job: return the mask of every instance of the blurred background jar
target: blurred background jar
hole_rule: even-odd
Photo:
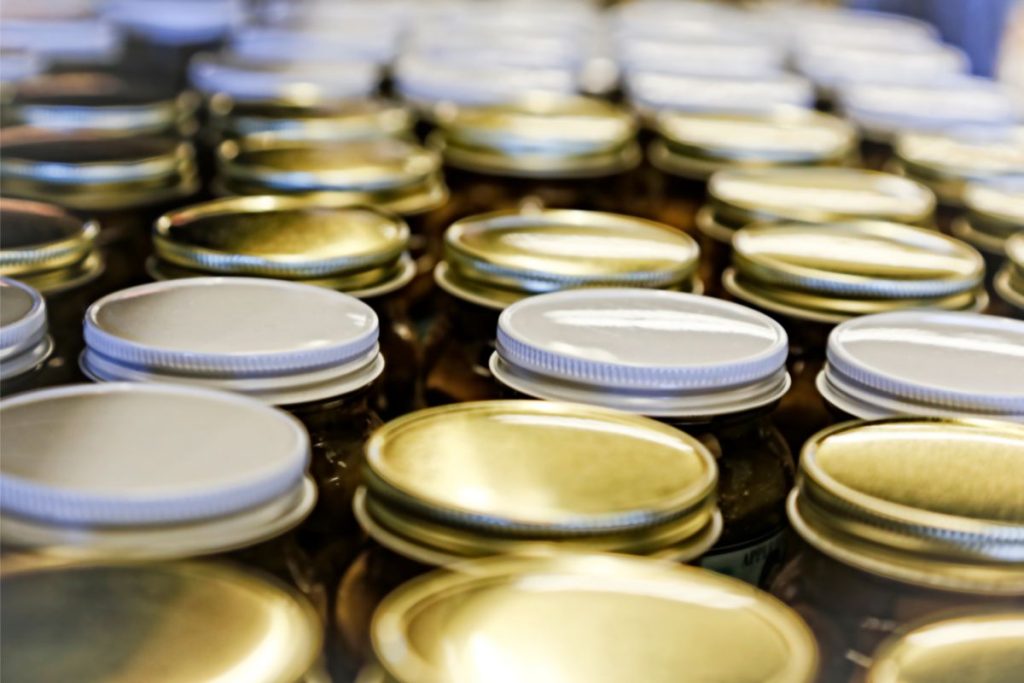
[[[985,257],[987,274],[986,283],[992,293],[994,286],[993,279],[1000,270],[1008,256],[1008,241],[1016,234],[1024,232],[1024,181],[1005,180],[997,183],[971,183],[966,186],[963,193],[964,212],[954,219],[950,227],[952,234],[976,247]]]
[[[61,372],[54,370],[49,372],[46,366],[54,352],[54,342],[49,333],[47,320],[48,314],[45,301],[40,293],[27,285],[5,277],[0,279],[0,385],[4,396],[30,389],[40,388],[52,382],[51,377],[55,374],[60,378]]]
[[[1006,246],[1007,261],[996,277],[995,284],[997,295],[1006,309],[1014,317],[1024,320],[1024,231],[1009,239]]]

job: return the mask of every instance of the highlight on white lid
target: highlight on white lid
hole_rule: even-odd
[[[822,396],[836,407],[856,417],[870,419],[906,415],[926,417],[983,417],[1024,422],[1024,322],[998,317],[971,313],[920,310],[869,315],[840,324],[829,336],[827,352],[828,363],[817,379],[817,387]]]
[[[372,308],[357,299],[336,291],[309,285],[262,278],[207,277],[159,282],[123,290],[98,300],[86,311],[84,332],[86,348],[80,361],[84,374],[97,381],[165,382],[227,390],[253,396],[273,405],[290,405],[340,396],[368,385],[382,373],[384,362],[378,350],[378,319]]]
[[[939,84],[962,78],[969,68],[969,60],[963,51],[954,47],[937,43],[925,49],[913,52],[823,43],[815,43],[799,49],[795,59],[799,71],[815,82],[819,87],[828,88],[859,83],[902,85],[916,85]]]
[[[373,95],[380,84],[381,74],[379,65],[367,60],[342,60],[336,59],[312,62],[268,61],[251,62],[221,54],[200,54],[189,65],[190,82],[198,90],[206,94],[224,93],[236,100],[272,100],[291,97],[325,99],[364,98]]]
[[[507,308],[498,319],[497,350],[490,360],[491,371],[499,381],[522,394],[538,398],[594,404],[654,417],[696,417],[736,413],[768,405],[778,400],[791,385],[785,366],[789,340],[783,328],[768,316],[732,302],[683,293],[633,289],[575,289],[530,297]]]
[[[230,42],[230,52],[243,60],[262,61],[369,61],[379,64],[386,64],[394,58],[397,47],[398,27],[385,22],[365,22],[333,24],[305,27],[247,26],[233,33]]]
[[[0,527],[6,544],[62,554],[132,558],[179,557],[220,552],[271,538],[295,526],[309,513],[317,494],[306,474],[310,455],[308,437],[300,422],[288,414],[244,397],[202,389],[164,385],[103,384],[66,386],[21,394],[1,402],[3,461],[0,465]]]
[[[0,277],[0,380],[7,381],[23,374],[45,362],[52,352],[54,343],[47,333],[47,313],[45,301],[40,293],[31,287],[10,278]]]
[[[636,40],[627,42],[620,47],[619,59],[625,71],[638,73],[649,72],[705,77],[744,78],[771,77],[785,70],[786,52],[781,46],[760,43],[738,44],[730,42],[686,43],[664,40]]]
[[[782,106],[812,108],[814,103],[814,91],[810,82],[800,76],[785,73],[742,78],[710,77],[648,72],[638,72],[627,76],[625,87],[629,98],[638,109],[648,115],[662,110],[698,112],[738,113],[767,112]]]

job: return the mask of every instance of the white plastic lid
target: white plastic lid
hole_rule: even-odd
[[[620,49],[619,58],[625,70],[632,72],[645,72],[675,74],[687,76],[737,78],[754,78],[778,74],[785,69],[786,50],[771,44],[734,44],[730,42],[682,44],[668,41],[635,40],[626,42]]]
[[[121,49],[121,38],[113,25],[107,21],[86,16],[81,18],[46,19],[26,18],[5,18],[0,24],[0,44],[6,50],[24,50],[41,55],[49,60],[105,63],[116,59]]]
[[[189,67],[190,81],[195,88],[206,94],[225,93],[237,100],[270,100],[295,96],[337,99],[368,97],[375,93],[381,79],[380,67],[371,61],[289,62],[262,62],[252,63],[222,55],[204,54],[193,59]]]
[[[384,364],[378,349],[378,319],[372,308],[352,296],[315,286],[268,279],[207,277],[160,282],[119,291],[95,302],[86,312],[84,329],[86,346],[81,363],[84,373],[98,381],[167,382],[227,390],[247,394],[273,404],[286,405],[336,397],[367,385],[381,373]]]
[[[828,364],[817,380],[818,390],[828,401],[849,414],[866,419],[904,415],[946,417],[989,417],[1024,422],[1024,322],[978,314],[919,310],[872,315],[854,319],[840,325],[830,334],[827,352]]]
[[[656,417],[691,417],[736,413],[769,404],[781,398],[791,383],[784,367],[789,343],[784,329],[769,317],[735,303],[684,293],[633,289],[582,289],[535,296],[511,305],[499,318],[496,353],[491,357],[491,371],[498,380],[521,393],[539,398],[594,404]]]
[[[154,42],[174,45],[204,43],[216,40],[241,21],[244,16],[244,10],[240,0],[109,0],[106,7],[106,14],[111,20],[132,32],[141,35]]]
[[[225,393],[164,385],[106,384],[68,386],[22,394],[0,402],[4,430],[0,438],[4,454],[0,469],[0,509],[5,542],[14,545],[89,545],[89,538],[106,530],[113,536],[131,537],[138,546],[124,548],[131,555],[170,552],[159,545],[171,529],[189,538],[192,552],[209,552],[281,531],[306,515],[313,503],[310,495],[296,495],[306,490],[305,475],[310,456],[308,435],[294,417],[249,399]],[[235,538],[205,534],[234,524]],[[141,531],[152,529],[152,540]],[[267,509],[277,513],[267,519]]]
[[[0,278],[0,379],[9,380],[39,365],[52,353],[53,343],[47,333],[47,314],[45,301],[40,293],[27,285],[9,278]]]
[[[397,49],[398,27],[389,22],[369,21],[359,21],[347,23],[303,27],[282,27],[248,26],[233,33],[230,41],[231,51],[242,59],[256,61],[370,61],[380,64],[389,63],[394,57]]]
[[[796,54],[796,64],[800,72],[812,79],[818,86],[829,87],[844,84],[866,83],[877,84],[913,85],[941,83],[966,73],[969,68],[968,58],[962,50],[949,46],[937,44],[931,48],[917,52],[907,52],[881,49],[876,47],[860,47],[824,43],[805,46]]]
[[[706,77],[644,72],[627,75],[626,86],[629,98],[639,108],[649,112],[665,110],[703,112],[738,113],[765,112],[784,106],[812,108],[814,101],[814,92],[811,83],[802,77],[790,74],[765,75],[755,78],[738,78]]]

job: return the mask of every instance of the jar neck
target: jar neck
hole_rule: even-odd
[[[480,306],[451,295],[445,295],[445,302],[446,314],[450,323],[448,334],[460,341],[487,344],[491,343],[496,338],[498,319],[502,311]]]
[[[311,431],[318,431],[336,426],[340,419],[350,421],[373,413],[374,383],[345,394],[317,401],[286,405],[279,407],[296,417]]]
[[[770,415],[778,403],[773,403],[768,405],[745,411],[720,415],[703,417],[687,417],[655,418],[662,422],[694,436],[709,434],[737,436],[752,432],[771,425]]]

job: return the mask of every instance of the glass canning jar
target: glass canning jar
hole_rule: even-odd
[[[684,293],[633,289],[585,289],[538,295],[507,307],[499,318],[496,349],[489,366],[496,380],[518,394],[548,400],[570,401],[607,407],[655,418],[699,439],[715,457],[719,468],[718,501],[724,520],[723,536],[700,563],[704,566],[762,584],[782,559],[785,528],[785,498],[793,483],[794,465],[790,452],[769,414],[791,385],[785,366],[788,348],[786,331],[771,318],[738,304]]]
[[[424,410],[385,424],[367,443],[365,484],[355,496],[356,515],[372,542],[342,579],[337,593],[335,621],[345,649],[356,656],[368,654],[370,617],[379,600],[394,588],[431,567],[454,566],[468,558],[542,551],[607,551],[693,562],[714,543],[722,527],[715,503],[716,464],[710,453],[695,439],[660,423],[624,413],[581,405],[533,401],[484,401]]]
[[[238,675],[252,683],[319,683],[327,680],[319,663],[323,635],[316,614],[302,597],[269,577],[225,564],[189,562],[138,565],[107,563],[78,567],[52,568],[6,573],[0,581],[5,597],[2,607],[3,624],[19,624],[5,635],[3,654],[5,669],[12,677],[22,681],[72,680],[87,683],[116,680],[142,680],[159,683],[185,680],[206,683]],[[58,643],[63,655],[53,656]]]
[[[1005,264],[996,276],[994,285],[998,298],[1002,301],[1007,312],[1018,319],[1024,319],[1024,230],[1007,240],[1005,248],[1007,259]]]
[[[984,263],[980,254],[969,245],[931,230],[881,221],[861,221],[842,223],[755,223],[736,232],[732,240],[733,266],[723,274],[723,288],[731,297],[771,315],[787,329],[790,342],[789,370],[794,382],[774,415],[793,451],[798,452],[807,438],[832,422],[831,414],[815,386],[816,377],[824,365],[828,333],[840,322],[875,312],[925,307],[952,310],[983,310],[989,303],[983,284]]]
[[[500,311],[508,305],[533,294],[571,288],[616,285],[700,292],[702,283],[694,276],[699,257],[696,241],[665,225],[626,215],[589,211],[551,210],[497,211],[469,217],[452,224],[445,233],[444,257],[435,270],[435,279],[442,292],[439,317],[427,336],[426,401],[433,405],[499,397],[488,367]]]
[[[221,555],[246,562],[286,578],[318,599],[320,609],[325,609],[323,582],[291,533],[311,511],[317,499],[316,487],[307,473],[310,460],[310,441],[300,422],[287,414],[249,398],[193,387],[115,383],[98,385],[80,384],[23,393],[0,402],[4,458],[0,469],[4,490],[0,513],[4,552],[39,557],[44,562],[136,561]]]
[[[932,224],[936,201],[933,193],[926,187],[914,181],[890,174],[851,168],[822,167],[814,168],[733,169],[717,172],[708,182],[708,201],[699,211],[695,220],[702,237],[702,252],[707,262],[709,292],[713,283],[717,286],[731,259],[731,239],[736,230],[754,222],[769,221],[793,221],[816,223],[856,220],[880,220],[928,226]]]
[[[997,608],[1024,609],[1024,549],[1021,542],[1024,519],[1019,502],[1019,483],[1024,473],[1024,427],[1010,423],[964,420],[891,419],[872,423],[846,423],[817,434],[802,451],[800,483],[788,501],[789,520],[805,544],[772,584],[772,592],[799,612],[815,631],[822,654],[822,681],[857,681],[880,644],[892,631],[912,622],[959,608]]]
[[[400,217],[369,208],[322,207],[313,201],[281,196],[251,196],[217,200],[189,206],[163,215],[154,226],[154,255],[146,268],[156,280],[212,275],[269,277],[306,283],[344,292],[368,302],[380,320],[380,346],[387,363],[381,382],[380,413],[392,417],[419,407],[422,350],[409,316],[409,286],[416,273],[416,266],[408,252],[409,228]]]
[[[386,598],[373,625],[373,647],[377,662],[360,680],[366,683],[415,683],[428,680],[458,680],[476,683],[506,676],[514,680],[542,680],[554,674],[559,680],[601,683],[631,679],[660,683],[683,680],[725,680],[741,683],[768,681],[811,683],[817,667],[816,647],[806,625],[793,613],[767,595],[739,581],[700,570],[650,560],[598,554],[571,554],[545,557],[508,556],[466,563],[453,572],[436,572],[407,584]],[[487,643],[485,656],[480,653],[480,643]]]
[[[972,417],[1024,422],[1024,322],[1001,317],[964,312],[918,310],[875,314],[854,319],[838,325],[829,336],[826,365],[815,380],[818,390],[838,416],[873,419],[904,415],[951,418]]]
[[[0,280],[0,395],[6,396],[28,389],[38,388],[51,382],[54,371],[49,371],[46,365],[54,353],[54,342],[49,333],[46,304],[41,294],[30,286],[3,276]]]
[[[965,210],[950,226],[951,233],[976,247],[986,259],[987,285],[993,292],[995,278],[1007,256],[1007,242],[1013,235],[1024,231],[1024,181],[1004,181],[996,183],[971,183],[964,189],[963,198]],[[1001,313],[1008,312],[1000,309]]]

